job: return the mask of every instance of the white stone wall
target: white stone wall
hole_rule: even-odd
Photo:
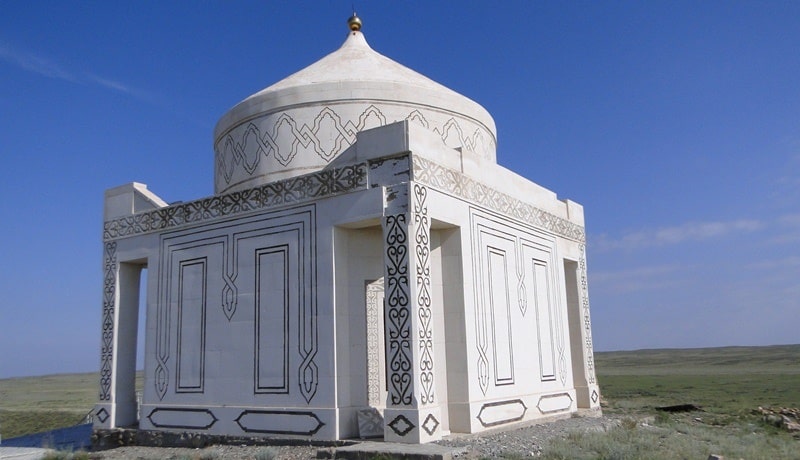
[[[135,422],[134,374],[138,275],[143,267],[148,267],[144,397],[139,426],[144,429],[183,430],[220,434],[337,439],[359,435],[359,416],[370,410],[373,432],[381,411],[385,438],[405,442],[428,442],[451,432],[475,432],[510,423],[599,408],[599,393],[593,369],[582,208],[501,168],[446,147],[436,135],[407,122],[362,133],[348,157],[324,171],[170,207],[150,196],[135,200],[143,186],[115,192],[104,228],[104,290],[100,401],[96,410],[98,427],[117,427]],[[368,310],[368,295],[382,286],[386,305],[376,320],[375,304]],[[144,208],[130,215],[115,209],[132,203]]]

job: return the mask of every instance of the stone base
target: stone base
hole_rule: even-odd
[[[167,447],[186,448],[202,448],[212,445],[288,445],[330,447],[336,447],[352,445],[352,441],[334,441],[307,439],[249,436],[215,435],[182,431],[161,431],[130,429],[94,429],[91,440],[93,452],[125,446]]]
[[[414,409],[405,409],[387,408],[384,412],[384,441],[402,443],[426,443],[442,439],[441,414],[439,406],[429,406],[424,408]]]

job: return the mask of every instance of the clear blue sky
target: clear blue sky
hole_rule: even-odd
[[[372,48],[483,104],[497,122],[499,163],[585,206],[595,350],[797,343],[800,305],[800,2],[673,1],[505,2],[424,1],[354,2]],[[218,118],[238,101],[337,49],[344,40],[352,1],[193,1],[55,2],[9,0],[0,3],[0,190],[2,275],[0,279],[0,377],[97,370],[99,362],[102,275],[101,239],[103,190],[131,181],[143,182],[166,201],[191,200],[213,194],[212,129]]]

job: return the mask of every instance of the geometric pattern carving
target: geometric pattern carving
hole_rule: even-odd
[[[409,299],[408,227],[406,214],[398,214],[384,216],[385,261],[386,285],[385,299],[386,307],[387,358],[389,370],[389,396],[392,405],[411,405],[413,397],[412,388],[411,332]]]
[[[585,231],[583,227],[503,193],[453,170],[440,165],[419,156],[413,155],[414,180],[490,209],[533,226],[578,242],[585,242]]]
[[[429,414],[424,421],[421,426],[426,431],[429,436],[432,436],[440,424],[439,421],[435,418],[433,414]]]
[[[510,385],[514,384],[514,365],[512,315],[510,305],[510,294],[508,285],[509,273],[508,266],[510,262],[507,257],[508,253],[501,248],[486,245],[486,254],[477,255],[481,259],[480,268],[486,272],[481,284],[485,283],[482,299],[485,303],[480,310],[489,312],[494,368],[494,386]],[[512,247],[509,252],[515,252]],[[509,242],[513,244],[513,239]],[[487,325],[484,320],[483,325]]]
[[[561,393],[559,394],[553,394],[540,397],[536,407],[543,414],[565,411],[571,407],[573,400],[569,393]]]
[[[547,261],[535,259],[533,259],[532,268],[535,310],[536,314],[536,336],[538,341],[539,351],[539,368],[541,381],[556,380],[555,361],[552,351],[548,353],[543,352],[544,347],[551,348],[548,345],[553,343],[553,317],[548,266]],[[556,327],[556,332],[560,329]]]
[[[238,295],[237,288],[235,282],[236,276],[235,269],[229,261],[229,257],[226,261],[226,267],[222,274],[223,280],[225,285],[222,290],[222,304],[223,312],[228,320],[231,321],[236,310]]]
[[[229,216],[292,203],[299,203],[367,188],[368,163],[359,163],[277,181],[253,188],[174,205],[105,222],[103,232],[104,241],[179,227],[188,223],[197,223],[225,216]],[[461,174],[418,156],[412,156],[415,181],[436,188],[569,239],[581,242],[585,241],[585,231],[583,227],[527,204]]]
[[[518,249],[518,253],[516,257],[516,265],[518,282],[517,289],[518,306],[523,317],[524,317],[527,311],[527,290],[524,282],[525,280],[525,271],[524,256],[520,253],[523,251],[523,247],[519,240],[515,243]]]
[[[484,404],[479,411],[477,418],[484,427],[491,427],[516,421],[522,420],[527,410],[526,406],[522,400],[516,399],[515,400],[501,401]]]
[[[381,377],[382,359],[385,352],[383,348],[383,335],[380,330],[382,322],[379,317],[383,316],[384,304],[384,282],[382,277],[375,281],[367,283],[366,288],[367,358],[367,382],[368,404],[373,407],[379,407],[385,405],[385,399],[381,402]]]
[[[96,412],[96,415],[98,419],[99,419],[101,423],[105,423],[108,419],[110,416],[106,409],[102,408]]]
[[[241,270],[248,270],[247,280],[254,285],[248,287],[255,309],[253,313],[255,326],[253,345],[254,393],[289,393],[289,375],[295,371],[300,393],[308,404],[314,398],[318,385],[318,367],[315,361],[318,350],[318,336],[316,272],[316,205],[309,204],[273,211],[240,218],[233,227],[227,222],[215,222],[199,227],[161,234],[156,332],[156,365],[154,379],[156,394],[163,400],[167,392],[170,369],[180,364],[180,344],[170,344],[170,338],[181,323],[179,268],[209,264],[208,270],[197,270],[196,278],[204,281],[191,290],[202,300],[206,291],[217,293],[224,290],[224,276],[236,281]],[[203,323],[198,323],[199,341],[188,356],[200,356],[200,366],[190,366],[186,369],[198,369],[202,378],[205,344]],[[283,296],[262,296],[261,290],[270,283],[280,282]],[[273,357],[278,358],[278,369],[261,371],[261,364]],[[176,393],[186,393],[188,389],[178,379]],[[292,364],[290,369],[290,342],[296,349]],[[289,339],[289,321],[293,322],[294,339]],[[177,350],[179,355],[174,365],[171,355]],[[217,268],[225,267],[223,276]],[[272,268],[262,267],[262,262]]]
[[[259,187],[174,205],[105,222],[103,234],[104,241],[135,235],[170,229],[193,223],[200,223],[220,217],[225,217],[283,205],[299,203],[367,188],[367,163],[359,163],[273,182]],[[231,307],[226,307],[227,312]]]
[[[593,403],[597,403],[599,399],[599,395],[596,390],[593,390],[591,395],[591,399]]]
[[[178,269],[177,321],[176,350],[176,393],[203,393],[206,349],[206,327],[207,261],[206,257],[180,261]]]
[[[103,300],[102,335],[101,354],[100,383],[100,389],[99,400],[109,402],[112,376],[114,338],[114,326],[116,279],[117,268],[116,249],[117,246],[115,242],[107,242],[104,246],[104,277]]]
[[[593,347],[591,331],[590,310],[588,291],[586,252],[585,243],[580,246],[580,257],[579,264],[581,280],[581,303],[584,327],[585,343],[585,354],[587,373],[587,379],[589,384],[596,384],[593,357]]]
[[[411,421],[403,415],[401,414],[391,421],[388,425],[397,435],[403,437],[413,430],[415,427]]]
[[[290,280],[292,274],[290,261],[292,245],[285,241],[274,241],[269,243],[265,242],[258,246],[270,245],[255,250],[255,292],[254,296],[255,314],[254,373],[254,394],[289,394],[289,334],[291,294],[292,285],[300,284],[303,280]]]
[[[325,425],[314,412],[306,411],[253,410],[252,410],[245,410],[234,420],[242,430],[248,433],[254,433],[288,435],[296,435],[311,436],[315,434]]]
[[[559,297],[551,294],[553,287],[552,271],[555,264],[555,239],[547,234],[522,223],[470,207],[471,239],[473,247],[473,268],[475,276],[475,316],[477,359],[477,380],[483,395],[488,393],[490,378],[490,357],[494,358],[494,386],[514,384],[512,331],[517,329],[511,320],[510,297],[524,294],[530,299],[525,303],[535,307],[533,323],[537,330],[534,336],[539,342],[538,350],[542,380],[556,380],[556,375],[560,377],[562,385],[566,384],[567,371],[566,354]],[[530,289],[513,289],[509,284],[515,276],[520,280],[526,280],[531,283]]]
[[[422,404],[430,404],[434,402],[433,344],[432,317],[431,306],[430,251],[430,225],[426,200],[427,196],[427,189],[419,184],[414,184],[413,203],[413,213],[415,236],[415,261],[417,304],[419,323],[418,333],[420,354],[419,362],[420,370],[420,398]]]
[[[170,428],[208,430],[218,420],[210,410],[206,409],[180,408],[154,408],[147,417],[153,425],[158,428]]]
[[[259,170],[259,163],[271,157],[283,168],[288,167],[299,154],[308,163],[308,156],[318,156],[325,165],[356,141],[356,134],[367,128],[381,126],[404,119],[415,122],[435,132],[449,146],[466,148],[489,160],[493,160],[494,144],[493,136],[478,124],[473,124],[475,128],[471,135],[465,134],[465,130],[456,118],[427,110],[428,117],[416,109],[404,116],[402,111],[389,115],[371,103],[359,114],[352,119],[346,119],[339,112],[328,106],[323,107],[314,115],[305,108],[268,114],[252,121],[245,126],[239,125],[215,142],[216,166],[218,177],[230,184],[234,176],[238,179],[251,176]],[[313,115],[313,120],[308,124],[297,120],[308,119]],[[385,107],[386,108],[398,110],[399,106]]]

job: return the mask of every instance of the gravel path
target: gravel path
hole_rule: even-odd
[[[544,444],[552,438],[565,436],[571,431],[605,431],[619,424],[618,420],[606,417],[575,417],[546,423],[533,424],[519,428],[508,430],[498,430],[475,435],[452,435],[436,444],[458,448],[455,457],[461,459],[499,458],[504,456],[519,457],[535,457],[539,455]],[[324,448],[312,446],[238,446],[216,445],[201,449],[181,448],[166,448],[131,446],[91,453],[92,459],[139,459],[143,460],[170,459],[213,460],[218,459],[249,460],[269,457],[262,454],[271,449],[277,459],[297,460],[317,458],[317,451]]]

